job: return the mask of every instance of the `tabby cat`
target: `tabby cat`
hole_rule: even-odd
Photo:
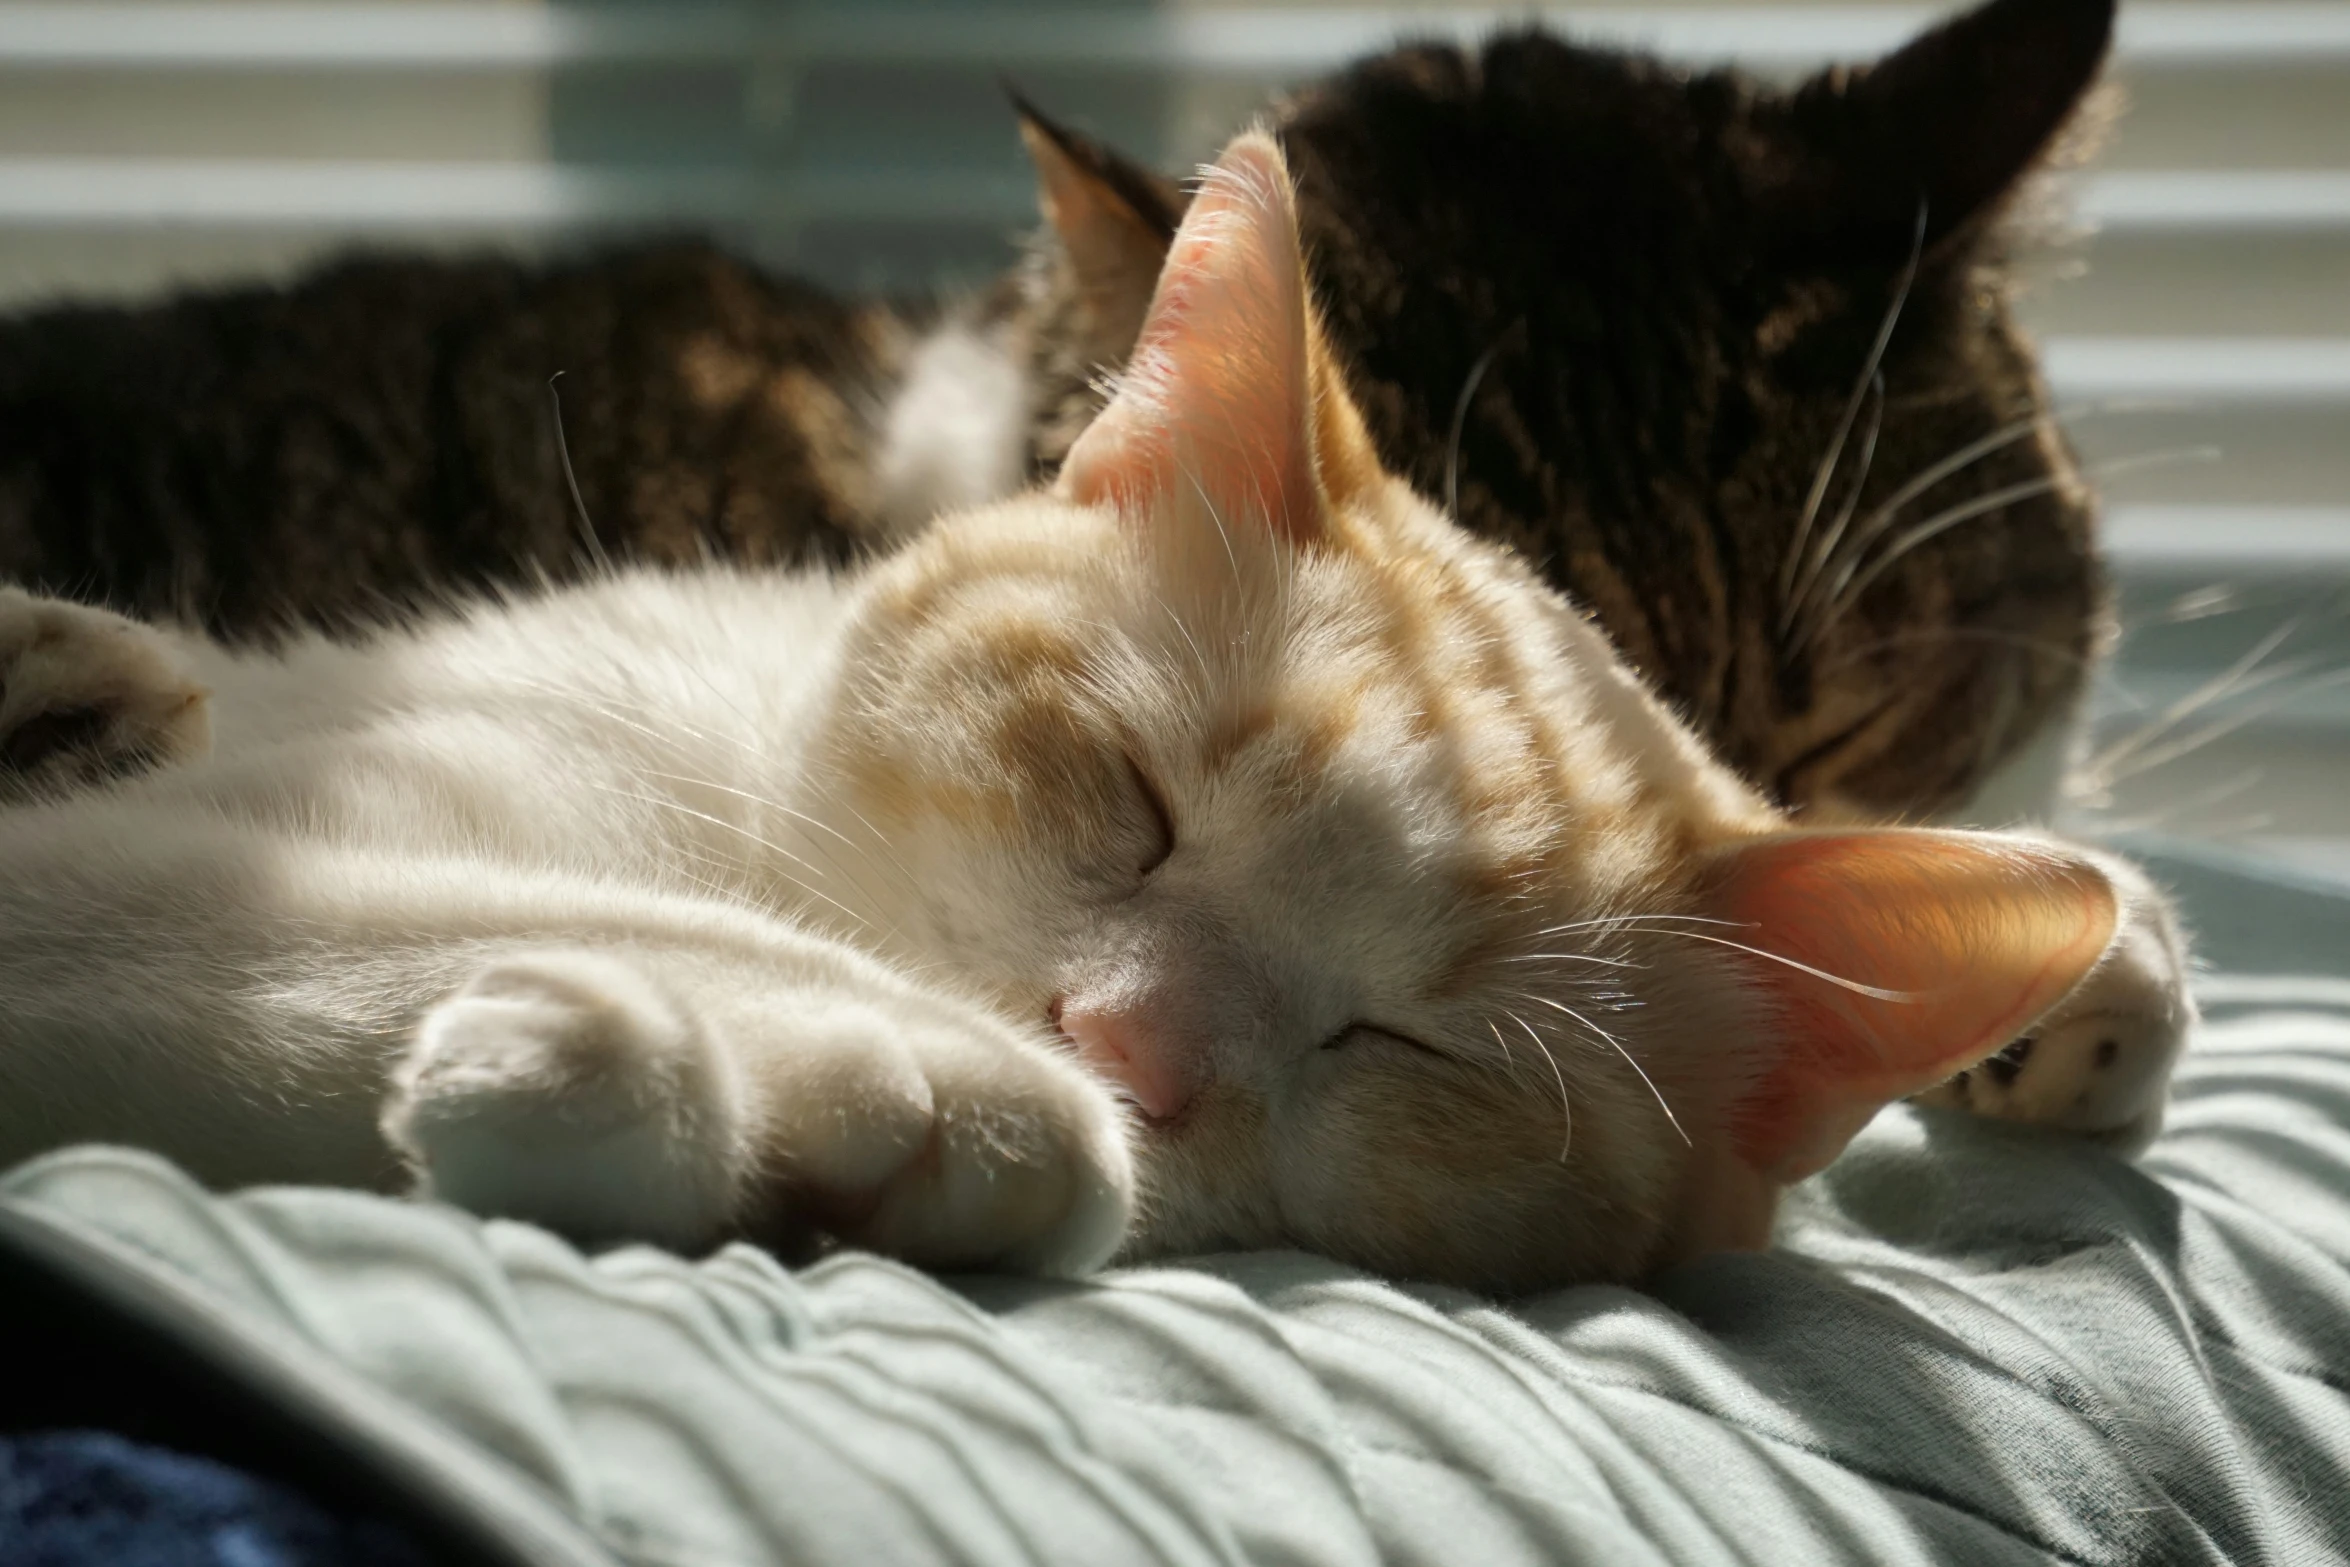
[[[2105,617],[2084,488],[2005,304],[2003,213],[2071,121],[2105,54],[2113,0],[1996,0],[1862,71],[1832,71],[1787,92],[1517,31],[1479,48],[1398,48],[1299,94],[1276,119],[1300,179],[1304,229],[1337,354],[1384,460],[1480,536],[1510,541],[1593,612],[1631,661],[1752,781],[1817,818],[1927,815],[1959,805],[2005,764],[2054,758]],[[0,576],[249,639],[297,622],[340,628],[460,587],[570,573],[587,559],[835,561],[1055,469],[1129,349],[1183,201],[1173,185],[1031,112],[1025,126],[1053,224],[1029,264],[982,299],[930,312],[835,299],[689,243],[549,265],[401,258],[346,262],[285,290],[243,289],[138,309],[51,309],[0,327]],[[547,384],[554,372],[595,549],[584,549],[559,455]]]
[[[374,635],[242,655],[22,592],[0,600],[0,732],[40,791],[0,812],[0,1164],[66,1139],[148,1143],[211,1179],[400,1184],[573,1232],[698,1247],[732,1234],[793,1247],[817,1232],[928,1263],[1081,1271],[1115,1254],[1297,1244],[1386,1271],[1496,1290],[1640,1275],[1679,1256],[1766,1241],[1778,1188],[1827,1162],[1879,1104],[1977,1062],[2029,1027],[2063,1090],[2033,1117],[2126,1138],[2150,1128],[2188,1010],[2161,910],[2126,865],[2028,837],[1914,829],[1798,831],[1649,692],[1595,627],[1508,549],[1474,539],[1383,466],[1315,325],[1283,154],[1261,133],[1236,142],[1187,209],[1117,395],[1072,446],[1052,487],[950,516],[857,573],[632,570]],[[96,753],[161,764],[97,786],[42,776]],[[90,714],[74,745],[25,739],[28,719]]]

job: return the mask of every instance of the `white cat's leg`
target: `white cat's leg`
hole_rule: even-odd
[[[205,693],[171,638],[156,629],[104,610],[0,586],[0,799],[40,793],[202,756],[209,747],[210,729]]]
[[[1921,1096],[1918,1100],[1996,1117],[2058,1126],[2134,1154],[2150,1143],[2162,1124],[2172,1071],[2198,1015],[2189,990],[2186,947],[2166,898],[2137,867],[2117,857],[2099,854],[2097,861],[2115,885],[2121,904],[2117,934],[2099,966],[2035,1028],[2004,1051]]]
[[[111,1141],[154,1147],[208,1181],[401,1185],[404,1150],[430,1189],[492,1212],[537,1219],[598,1241],[638,1237],[693,1247],[718,1237],[822,1232],[925,1263],[1076,1272],[1104,1260],[1122,1237],[1133,1181],[1120,1112],[1104,1088],[1035,1032],[921,987],[853,948],[723,901],[479,860],[318,845],[131,791],[0,812],[0,1167],[70,1141]]]
[[[1101,1264],[1122,1240],[1132,1202],[1132,1176],[1118,1109],[1081,1067],[976,1009],[853,969],[810,977],[694,952],[547,949],[493,963],[426,1015],[385,1112],[386,1135],[413,1159],[426,1191],[478,1212],[531,1219],[583,1239],[641,1239],[693,1251],[734,1233],[795,1242],[818,1232],[925,1264],[1078,1273]]]
[[[732,1063],[689,1009],[661,991],[635,965],[610,953],[555,949],[492,964],[424,1016],[413,1047],[396,1070],[384,1117],[385,1133],[417,1170],[420,1192],[478,1212],[529,1218],[581,1239],[637,1240],[687,1250],[705,1248],[729,1231],[741,1206],[743,1174],[752,1167],[742,1100]]]

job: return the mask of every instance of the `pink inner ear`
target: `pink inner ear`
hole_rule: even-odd
[[[1736,938],[1803,967],[1754,958],[1752,979],[1772,1000],[1782,1024],[1776,1059],[1735,1117],[1739,1153],[1752,1168],[1785,1183],[1824,1167],[1881,1105],[1933,1085],[2004,1047],[2071,991],[2099,961],[2113,937],[2118,912],[2112,887],[2093,865],[2052,846],[1998,835],[1896,830],[1847,833],[1795,833],[1758,840],[1725,854],[1710,913],[1746,926]]]
[[[1084,503],[1110,502],[1138,512],[1195,485],[1224,526],[1265,526],[1298,539],[1319,530],[1321,509],[1312,445],[1306,302],[1291,190],[1281,155],[1269,137],[1253,132],[1228,147],[1191,204],[1169,251],[1133,358],[1113,400],[1074,445],[1062,475],[1063,492]]]

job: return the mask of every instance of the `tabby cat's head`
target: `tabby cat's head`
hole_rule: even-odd
[[[1298,179],[1303,234],[1336,356],[1387,463],[1479,535],[1509,542],[1595,612],[1621,649],[1742,773],[1787,806],[1908,817],[1953,806],[2071,705],[2104,621],[2085,490],[2007,308],[2002,212],[2070,120],[2104,57],[2114,0],[1996,0],[1866,69],[1831,71],[1788,91],[1515,31],[1475,48],[1401,47],[1306,90],[1282,110],[1277,131]],[[1170,186],[1031,112],[1027,127],[1056,241],[1043,259],[1037,460],[1048,471],[1095,405],[1091,371],[1123,359],[1182,199]]]
[[[1703,751],[1582,617],[1506,551],[1472,539],[1382,468],[1318,341],[1280,152],[1259,135],[1236,142],[1189,208],[1121,389],[1046,492],[945,520],[867,579],[811,798],[841,833],[886,846],[892,885],[868,896],[907,960],[1057,1034],[1131,1098],[1146,1195],[1142,1250],[1299,1244],[1388,1270],[1498,1289],[1639,1273],[1682,1249],[1758,1241],[1778,1185],[1823,1163],[1879,1104],[1992,1052],[2066,991],[2104,948],[2114,907],[2096,871],[2020,840],[1915,832],[1803,834]]]

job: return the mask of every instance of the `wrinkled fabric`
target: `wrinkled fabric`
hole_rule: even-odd
[[[2137,1165],[2056,1136],[1905,1107],[1886,1113],[1791,1203],[1777,1250],[1688,1265],[1643,1292],[1583,1287],[1502,1305],[1450,1290],[1396,1286],[1302,1254],[1222,1256],[1075,1284],[937,1277],[857,1254],[794,1272],[743,1246],[696,1263],[636,1249],[589,1259],[536,1229],[345,1192],[281,1189],[212,1197],[156,1159],[112,1149],[67,1150],[0,1180],[0,1196],[158,1258],[233,1310],[316,1345],[538,1482],[630,1562],[674,1567],[780,1563],[1457,1563],[1912,1563],[2311,1564],[2350,1561],[2350,980],[2212,979],[2202,989],[2209,1022],[2182,1068],[2170,1128]]]

